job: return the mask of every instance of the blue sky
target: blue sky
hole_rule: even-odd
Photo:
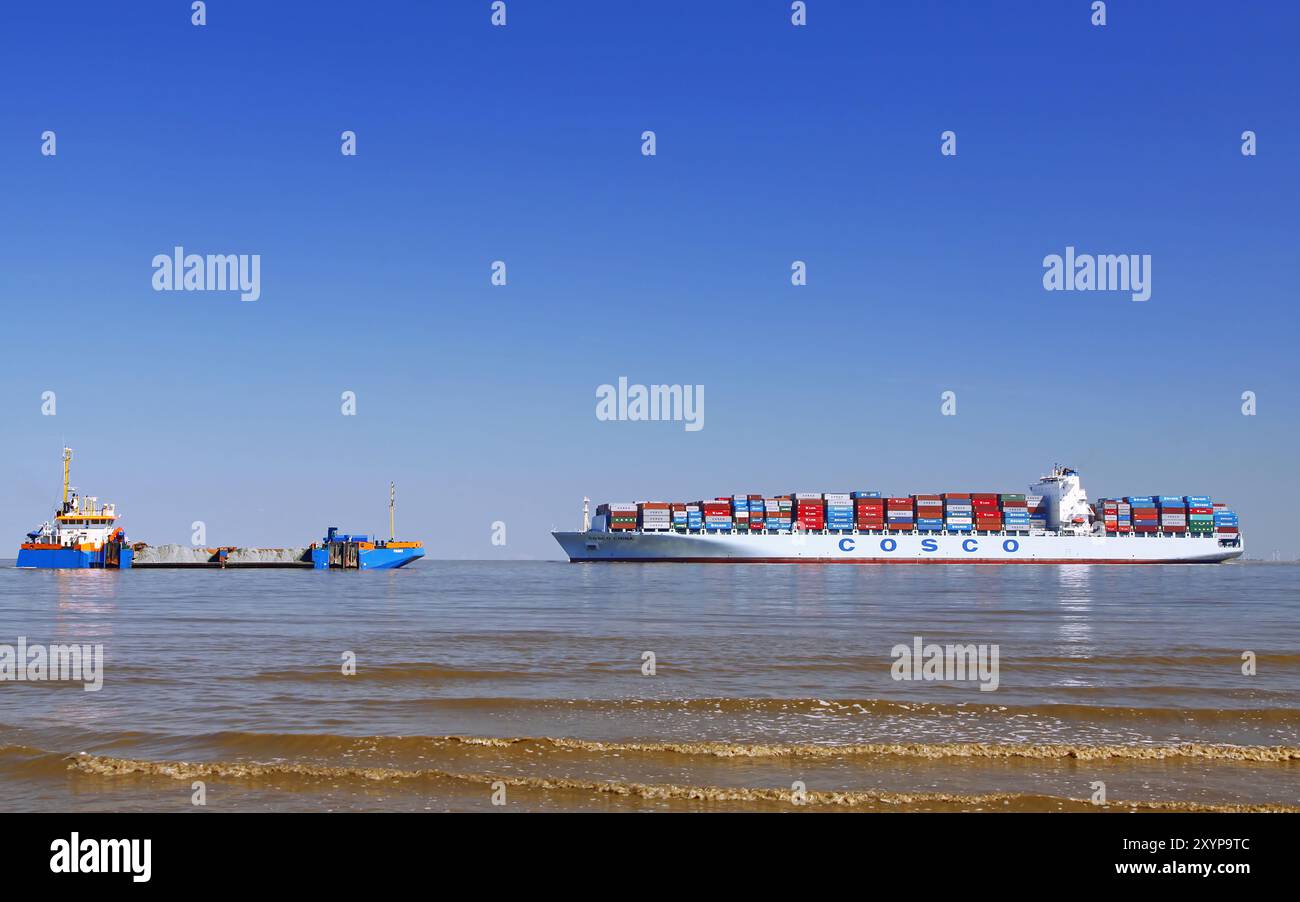
[[[491,27],[489,2],[271,3],[213,0],[205,27],[191,26],[188,2],[6,4],[0,20],[0,196],[5,197],[0,287],[6,319],[0,363],[1,523],[13,540],[51,513],[64,441],[77,449],[76,483],[119,504],[133,539],[184,542],[199,519],[215,544],[305,544],[331,523],[353,531],[385,529],[387,482],[399,483],[399,532],[445,557],[558,557],[548,529],[576,525],[581,500],[691,499],[730,492],[1021,490],[1055,460],[1081,468],[1091,494],[1206,493],[1236,504],[1253,554],[1300,554],[1295,528],[1297,202],[1300,198],[1296,7],[1280,3],[1110,2],[1106,27],[1089,25],[1089,2],[852,3],[810,0],[807,27],[791,26],[788,2],[626,3],[508,1],[508,26]],[[153,292],[151,259],[179,244],[192,252],[261,254],[262,299],[250,304],[222,292]],[[1136,304],[1124,293],[1044,291],[1042,258],[1070,245],[1082,252],[1152,255],[1152,299]],[[705,427],[596,420],[595,390],[618,379],[705,386]],[[940,393],[957,392],[958,416],[940,416]],[[507,262],[509,285],[490,285],[491,261]],[[808,285],[790,285],[791,261],[807,261]],[[357,132],[357,156],[340,154],[340,132]],[[1240,134],[1257,132],[1259,155],[1242,156]],[[957,156],[940,155],[942,131],[957,132]],[[44,130],[57,132],[58,156],[40,155]],[[357,416],[340,415],[341,392],[357,393]],[[643,130],[656,131],[657,155],[640,154]],[[57,416],[41,415],[43,391],[57,392]],[[1257,394],[1258,415],[1240,415],[1245,390]],[[507,546],[490,544],[495,520],[507,523]]]

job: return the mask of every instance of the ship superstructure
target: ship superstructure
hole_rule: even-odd
[[[63,481],[62,500],[51,521],[46,521],[27,535],[27,541],[20,544],[17,567],[55,569],[114,568],[131,567],[132,551],[121,528],[116,525],[118,519],[115,505],[101,502],[96,496],[81,496],[71,484],[72,449],[65,447],[63,451]]]

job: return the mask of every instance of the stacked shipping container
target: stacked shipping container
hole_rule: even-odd
[[[1215,533],[1225,535],[1234,535],[1239,533],[1239,527],[1237,515],[1234,511],[1227,509],[1225,504],[1213,504],[1213,520]]]
[[[634,503],[611,503],[598,506],[597,513],[607,516],[609,528],[614,531],[625,530],[633,531],[637,530],[638,506]]]
[[[854,508],[850,494],[844,493],[825,493],[823,497],[825,507],[826,529],[833,531],[852,531],[854,527]]]
[[[886,500],[886,529],[896,531],[912,531],[915,526],[915,514],[913,500],[909,497],[894,497]]]
[[[703,515],[703,526],[706,531],[731,531],[734,522],[732,517],[731,504],[727,499],[715,499],[711,501],[701,501],[696,503],[701,507]]]
[[[662,502],[644,502],[638,505],[640,526],[643,531],[666,531],[670,529],[671,523],[671,504]]]
[[[858,529],[863,530],[883,530],[885,526],[885,501],[878,492],[855,492],[850,494],[853,499],[855,512],[855,522]]]
[[[1000,494],[999,499],[1003,521],[1003,528],[1008,531],[1026,531],[1030,528],[1027,502],[1025,494]]]
[[[778,496],[764,501],[766,523],[769,530],[790,531],[793,526],[793,499],[788,496]]]
[[[1102,499],[1098,501],[1096,510],[1103,523],[1105,531],[1113,533],[1128,533],[1132,531],[1132,508],[1129,503],[1118,499]]]
[[[946,532],[996,531],[1025,532],[1049,525],[1042,495],[967,493],[922,494],[885,498],[878,492],[846,493],[801,493],[771,497],[739,494],[690,503],[649,502],[600,504],[597,508],[612,531],[750,531],[789,532],[796,526],[803,531],[895,531]],[[1092,509],[1108,534],[1237,535],[1240,529],[1236,513],[1206,496],[1150,496],[1099,499]]]
[[[969,532],[974,529],[973,510],[970,493],[946,493],[942,496],[944,504],[945,527],[948,531],[959,532]]]
[[[943,502],[941,496],[936,494],[919,494],[911,496],[915,506],[916,528],[920,531],[942,531],[944,527],[944,517]]]
[[[999,531],[1002,527],[1002,518],[997,494],[983,493],[975,493],[970,497],[974,513],[974,526],[977,531]]]
[[[730,499],[732,506],[734,528],[741,531],[748,531],[750,528],[750,512],[747,495],[735,495]]]
[[[796,493],[794,497],[795,513],[795,521],[799,528],[806,531],[819,531],[825,528],[825,505],[820,493]]]
[[[689,531],[697,532],[703,530],[703,506],[698,502],[685,505],[687,516],[687,523]]]
[[[1188,532],[1196,535],[1205,535],[1214,532],[1214,523],[1213,508],[1211,500],[1208,496],[1184,496],[1182,500],[1186,503]]]
[[[1159,531],[1159,515],[1154,496],[1126,496],[1124,500],[1129,503],[1131,511],[1132,529],[1134,533],[1153,533]]]
[[[1042,495],[1026,494],[1026,503],[1029,516],[1029,524],[1031,529],[1046,529],[1049,525],[1049,520],[1046,501]]]
[[[1187,508],[1182,496],[1157,496],[1157,502],[1160,513],[1160,527],[1162,532],[1171,533],[1182,533],[1187,531]]]

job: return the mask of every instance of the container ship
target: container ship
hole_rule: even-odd
[[[116,505],[101,503],[97,497],[79,495],[70,483],[71,448],[63,448],[63,496],[53,518],[27,534],[26,540],[20,544],[16,567],[30,569],[257,568],[349,569],[372,570],[400,568],[424,556],[423,543],[375,540],[366,535],[341,534],[336,527],[330,527],[321,541],[304,547],[252,548],[227,547],[205,548],[176,545],[150,546],[145,543],[131,543],[119,525]],[[390,537],[394,529],[395,486],[389,485]]]
[[[1219,563],[1242,556],[1244,547],[1236,512],[1204,495],[1135,495],[1089,502],[1077,470],[1057,465],[1024,493],[946,493],[886,497],[879,492],[795,493],[773,496],[739,494],[688,503],[658,502],[600,504],[593,519],[584,498],[582,531],[552,533],[572,562],[803,563],[1022,563],[1055,564]]]

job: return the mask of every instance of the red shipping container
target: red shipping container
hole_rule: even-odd
[[[1220,526],[1216,528],[1214,532],[1226,534],[1238,534],[1238,527]]]
[[[941,497],[945,500],[969,500],[971,497],[969,493],[943,493]]]

